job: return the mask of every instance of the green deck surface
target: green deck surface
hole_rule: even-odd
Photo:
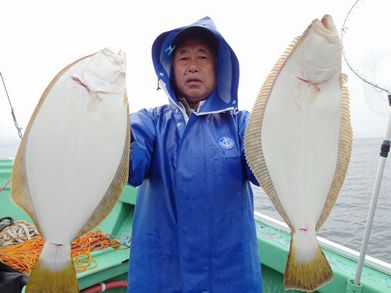
[[[293,290],[285,291],[283,287],[283,274],[288,253],[290,240],[290,235],[285,231],[274,228],[260,222],[256,222],[259,250],[262,264],[263,286],[265,293],[294,292],[301,292]],[[323,248],[325,254],[328,259],[333,270],[334,276],[332,281],[318,290],[317,292],[334,293],[344,292],[355,293],[384,293],[391,292],[391,277],[372,268],[364,267],[362,277],[362,287],[355,289],[347,288],[348,280],[354,278],[357,263]],[[82,289],[110,280],[125,280],[127,276],[129,257],[129,249],[117,250],[111,248],[105,250],[93,252],[93,256],[97,263],[95,268],[78,274],[79,286]],[[114,236],[119,240],[124,236],[130,236],[136,195],[136,189],[127,186],[122,194],[118,203],[106,219],[97,228]],[[0,194],[0,217],[11,216],[16,220],[22,220],[31,221],[25,212],[13,204],[9,197],[10,184]],[[12,160],[0,160],[0,188],[11,178]],[[126,292],[126,289],[111,289],[110,292]]]

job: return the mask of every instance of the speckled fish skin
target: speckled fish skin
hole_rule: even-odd
[[[349,95],[345,85],[346,77],[341,71],[342,44],[331,16],[326,14],[321,20],[315,19],[308,27],[303,34],[295,39],[278,61],[264,83],[254,106],[245,137],[246,158],[251,169],[279,213],[291,229],[292,239],[284,279],[285,288],[313,291],[332,279],[332,270],[320,247],[315,234],[328,216],[336,200],[344,181],[351,154],[352,138],[349,110]]]
[[[130,132],[129,111],[125,81],[125,54],[121,51],[117,54],[106,48],[96,53],[82,58],[69,65],[57,74],[43,94],[30,120],[16,157],[13,170],[11,194],[14,201],[28,213],[42,236],[46,241],[38,262],[31,274],[25,292],[79,292],[76,274],[71,259],[71,241],[92,229],[102,221],[112,209],[127,181],[128,175]]]

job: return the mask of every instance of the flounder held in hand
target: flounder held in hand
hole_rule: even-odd
[[[342,44],[331,16],[325,15],[321,21],[315,19],[301,36],[296,39],[277,62],[261,89],[252,112],[245,137],[246,158],[252,171],[273,203],[276,209],[290,228],[292,236],[289,254],[284,277],[285,288],[312,291],[332,279],[332,270],[317,241],[316,232],[329,215],[343,184],[351,155],[352,135],[349,113],[348,91],[344,84],[345,75],[341,74]]]
[[[71,64],[58,73],[43,94],[31,118],[19,148],[13,168],[11,193],[14,201],[28,213],[41,234],[46,241],[38,262],[31,274],[25,292],[79,292],[76,275],[71,258],[71,241],[89,231],[101,222],[113,208],[127,180],[128,174],[130,130],[128,104],[125,81],[125,55],[121,50],[117,55],[109,49],[103,49],[95,54],[82,58]]]

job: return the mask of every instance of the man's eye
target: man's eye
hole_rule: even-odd
[[[198,60],[206,61],[210,60],[210,57],[206,55],[202,55],[198,57],[200,59]]]

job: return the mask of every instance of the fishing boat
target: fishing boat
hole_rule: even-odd
[[[126,239],[128,244],[119,249],[109,248],[95,251],[91,253],[94,260],[95,266],[77,274],[80,290],[85,293],[102,292],[105,287],[110,292],[126,292],[126,281],[128,273],[129,257],[129,251],[131,247],[131,235],[134,210],[136,202],[136,188],[127,185],[111,214],[96,228],[112,236],[120,241]],[[353,250],[318,236],[322,248],[333,270],[333,277],[332,281],[318,289],[316,292],[379,293],[391,292],[391,265],[373,257],[366,256],[361,271],[359,284],[355,284],[355,275],[359,262],[359,252]],[[291,292],[284,289],[283,275],[288,255],[290,239],[289,227],[284,223],[255,211],[254,219],[256,226],[259,252],[261,259],[263,286],[263,292]],[[21,209],[14,204],[10,198],[10,185],[13,163],[12,159],[0,160],[0,217],[10,217],[15,221],[20,221],[32,222],[28,215]]]

